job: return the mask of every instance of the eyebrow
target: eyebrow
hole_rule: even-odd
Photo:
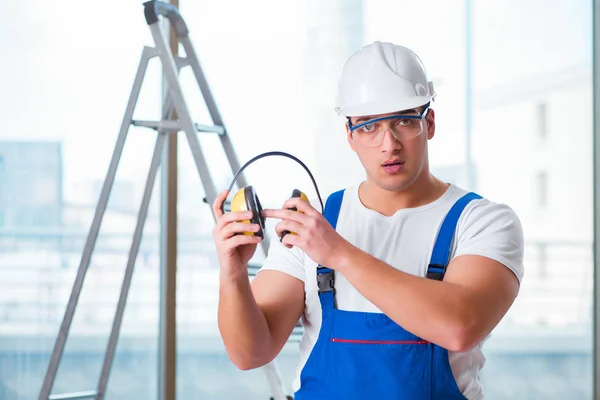
[[[397,115],[399,116],[407,114],[419,114],[419,111],[416,109],[408,109],[410,110],[405,110],[397,113],[393,115],[390,115],[390,117]],[[369,120],[371,120],[379,117],[374,116],[362,116],[356,119],[355,125]]]

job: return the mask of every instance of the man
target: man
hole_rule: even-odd
[[[409,49],[389,43],[374,42],[352,55],[345,63],[340,80],[337,111],[347,117],[347,141],[365,168],[367,179],[358,185],[329,195],[323,215],[302,199],[289,199],[279,210],[263,210],[264,217],[278,219],[276,234],[291,230],[281,241],[274,240],[265,263],[255,279],[249,284],[246,267],[260,239],[253,236],[234,234],[259,228],[239,221],[248,220],[246,213],[221,213],[220,208],[228,193],[223,191],[212,206],[218,218],[214,234],[221,270],[218,324],[230,359],[243,371],[265,365],[277,356],[300,317],[305,330],[300,346],[300,364],[294,385],[295,399],[483,399],[483,389],[478,375],[484,363],[482,343],[516,299],[523,274],[523,234],[519,219],[508,206],[491,201],[435,178],[430,172],[427,147],[435,132],[435,112],[430,106],[436,95],[419,58]]]

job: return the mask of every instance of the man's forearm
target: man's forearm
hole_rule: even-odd
[[[247,274],[241,274],[234,276],[222,275],[220,279],[220,288],[218,312],[218,321],[221,334],[229,356],[237,367],[244,370],[260,367],[267,362],[270,355],[271,337],[268,325],[263,313],[256,303]]]
[[[358,249],[353,248],[340,258],[337,268],[362,295],[403,328],[420,337],[450,350],[463,351],[471,345],[472,332],[477,319],[474,310],[473,298],[467,290],[455,284],[427,279],[404,273]]]

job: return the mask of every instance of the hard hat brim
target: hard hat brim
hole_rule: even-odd
[[[387,101],[383,102],[375,102],[351,106],[345,106],[336,108],[337,112],[346,117],[352,117],[378,115],[404,111],[420,107],[433,100],[434,96],[416,96],[409,99],[404,98],[394,102]]]

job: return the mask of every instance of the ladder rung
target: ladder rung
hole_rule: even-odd
[[[168,131],[180,131],[180,125],[178,121],[172,120],[155,121],[141,120],[132,120],[132,125],[140,127],[144,127],[149,128],[156,130],[160,129]]]
[[[131,124],[135,126],[142,127],[150,128],[156,130],[160,129],[166,131],[180,131],[181,127],[178,121],[172,120],[153,121],[143,120],[132,120]],[[198,132],[215,133],[222,135],[226,132],[223,127],[218,125],[213,126],[194,123],[195,127]]]
[[[49,400],[74,400],[89,399],[93,399],[97,397],[97,395],[98,395],[96,391],[86,391],[84,392],[76,392],[64,394],[52,395],[49,396]]]
[[[195,123],[195,128],[196,126],[197,131],[201,132],[216,133],[220,135],[224,135],[225,131],[223,127],[223,126],[216,125],[212,126]]]

